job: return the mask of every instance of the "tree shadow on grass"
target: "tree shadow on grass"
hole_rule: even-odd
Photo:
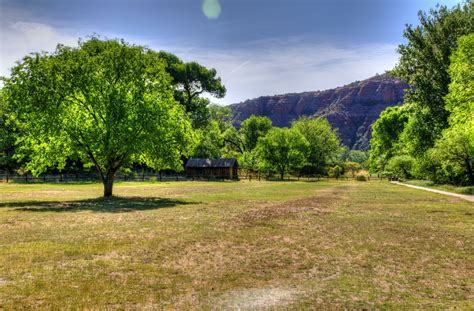
[[[13,208],[17,211],[36,212],[71,212],[86,211],[101,212],[118,213],[150,210],[174,207],[182,205],[197,204],[199,202],[189,202],[180,200],[165,198],[124,197],[113,197],[111,198],[102,198],[71,201],[27,201],[0,203],[0,208],[4,207]]]

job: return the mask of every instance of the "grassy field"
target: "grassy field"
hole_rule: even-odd
[[[229,308],[256,309],[266,307],[292,309],[313,307],[348,308],[449,308],[474,309],[474,205],[459,199],[380,182],[321,181],[317,182],[186,182],[164,183],[119,183],[115,188],[116,198],[109,200],[97,199],[102,191],[100,184],[53,185],[35,184],[0,184],[0,309],[28,308],[55,309],[69,308],[108,309],[211,309]]]
[[[474,195],[474,186],[469,186],[463,187],[445,184],[440,185],[434,183],[430,181],[422,180],[405,180],[403,182],[408,184],[436,189],[461,194]]]

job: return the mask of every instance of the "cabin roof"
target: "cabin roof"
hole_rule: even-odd
[[[186,162],[186,167],[193,168],[207,168],[211,167],[216,168],[227,168],[234,167],[236,163],[236,159],[234,158],[219,158],[215,159],[205,158],[191,158]]]

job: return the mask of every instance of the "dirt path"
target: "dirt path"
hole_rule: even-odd
[[[474,195],[466,195],[449,192],[435,189],[424,187],[406,184],[398,182],[392,182],[390,183],[395,184],[409,187],[417,189],[422,190],[433,192],[450,196],[456,197],[472,202],[474,202]]]

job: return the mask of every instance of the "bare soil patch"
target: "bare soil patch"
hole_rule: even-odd
[[[233,219],[232,227],[252,226],[268,222],[268,221],[276,219],[301,217],[305,213],[309,213],[315,215],[320,215],[331,212],[336,206],[338,201],[340,201],[344,195],[344,192],[349,190],[349,186],[342,186],[316,192],[316,195],[310,197],[282,202],[273,202],[265,205],[264,207],[254,208],[246,212],[240,214]]]
[[[297,288],[273,287],[267,288],[256,288],[252,289],[231,291],[225,294],[220,299],[224,300],[220,303],[221,307],[234,309],[245,310],[263,309],[270,308],[283,307],[290,304],[295,301],[301,293]]]

